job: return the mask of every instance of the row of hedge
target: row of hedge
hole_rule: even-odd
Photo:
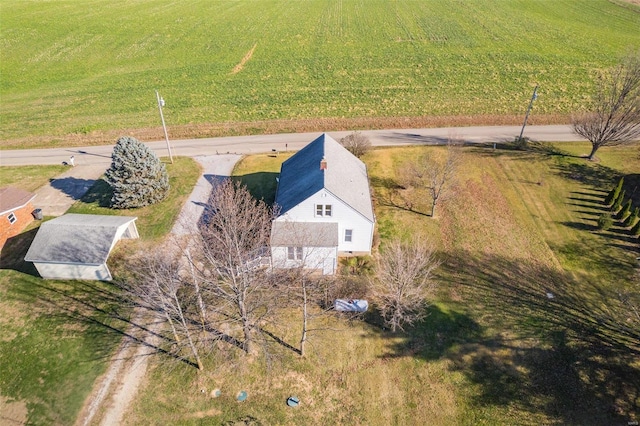
[[[628,198],[625,202],[626,194],[623,188],[624,184],[624,177],[621,177],[617,184],[608,194],[604,201],[605,205],[610,208],[610,212],[602,214],[598,219],[598,228],[602,230],[606,230],[613,226],[615,220],[623,227],[629,229],[632,236],[640,236],[640,206],[634,208],[632,199]]]

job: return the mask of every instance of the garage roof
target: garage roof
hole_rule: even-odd
[[[105,263],[118,238],[131,223],[136,221],[137,217],[72,214],[67,214],[46,222],[41,225],[31,246],[25,257],[25,261],[34,262],[69,263],[97,265]]]

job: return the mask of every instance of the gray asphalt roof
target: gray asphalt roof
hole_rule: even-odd
[[[30,201],[34,199],[35,194],[23,190],[18,188],[12,187],[4,187],[0,189],[0,215],[24,206]]]
[[[115,241],[117,229],[137,219],[135,217],[73,214],[67,214],[46,222],[41,225],[25,257],[25,261],[34,262],[75,263],[90,264],[95,265],[105,263]]]
[[[298,222],[274,221],[273,223],[270,244],[278,247],[289,246],[320,247],[337,247],[338,243],[338,223],[316,222]]]
[[[372,222],[374,218],[370,194],[366,165],[327,134],[323,134],[307,145],[282,164],[275,204],[280,206],[280,214],[283,214],[323,188],[327,190],[357,211]],[[324,171],[320,169],[320,162],[325,158],[328,167]]]

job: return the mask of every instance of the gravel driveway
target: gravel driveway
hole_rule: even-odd
[[[202,167],[202,173],[195,186],[189,198],[183,207],[177,220],[172,229],[171,233],[177,236],[187,235],[192,233],[195,229],[195,226],[204,212],[213,186],[213,183],[222,178],[230,176],[236,163],[243,156],[232,154],[224,155],[200,156],[193,157]]]
[[[137,336],[146,344],[138,344],[126,339],[112,358],[105,374],[97,380],[92,391],[87,398],[76,422],[78,426],[98,425],[105,426],[113,426],[122,424],[126,413],[136,395],[145,376],[149,357],[154,351],[157,337],[147,332]],[[242,155],[227,155],[199,156],[193,158],[202,166],[202,173],[189,198],[183,207],[171,233],[179,237],[192,233],[204,210],[215,181],[230,175],[236,163]],[[153,330],[160,325],[156,323],[144,324],[149,320],[140,309],[133,314],[132,325],[126,334],[134,336],[141,334],[139,324],[143,324],[145,329]]]

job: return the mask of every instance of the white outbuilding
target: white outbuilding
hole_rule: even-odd
[[[117,242],[121,239],[132,239],[140,238],[135,224],[136,217],[79,214],[67,214],[46,222],[41,225],[25,257],[25,261],[32,262],[42,277],[48,279],[73,279],[110,281],[112,277],[106,263],[109,255]]]

